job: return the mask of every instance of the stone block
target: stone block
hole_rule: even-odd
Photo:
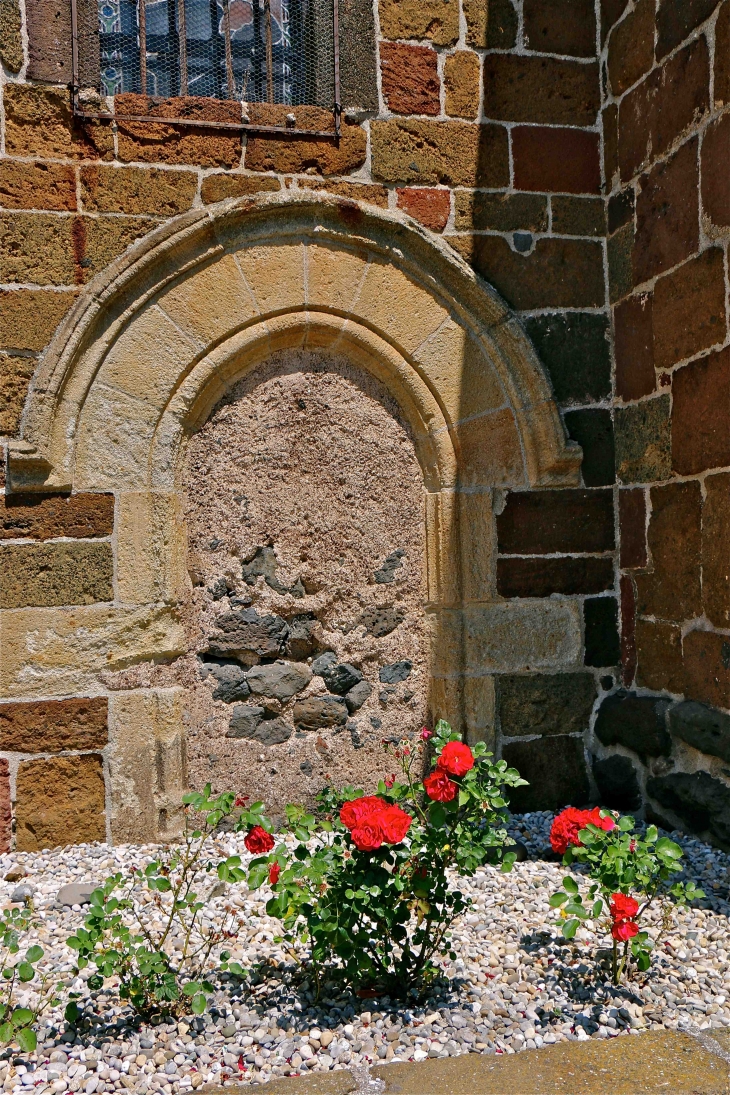
[[[724,169],[730,156],[730,116],[725,114],[708,125],[703,138],[701,157],[701,186],[703,215],[709,218],[712,225],[722,228],[730,228],[730,182]]]
[[[512,554],[597,553],[614,550],[614,517],[612,491],[608,490],[542,490],[534,492],[513,492],[508,495],[504,511],[497,517],[497,533],[500,554]]]
[[[398,188],[397,193],[397,206],[431,230],[441,232],[446,227],[451,209],[451,195],[449,190],[423,187],[417,188]]]
[[[0,61],[11,72],[16,73],[20,71],[24,62],[22,39],[22,20],[18,0],[0,0]]]
[[[730,0],[724,0],[719,9],[715,27],[714,95],[714,102],[716,107],[721,107],[730,103]]]
[[[609,31],[613,27],[624,12],[630,0],[600,0],[601,32],[600,39],[602,47],[604,45]]]
[[[483,114],[490,119],[551,125],[594,126],[600,106],[598,65],[548,57],[529,56],[501,53],[493,53],[484,58],[484,91]]]
[[[601,558],[571,557],[557,558],[508,556],[499,558],[497,564],[497,593],[504,597],[548,597],[554,594],[571,595],[599,593],[612,588],[614,584],[613,558]]]
[[[594,729],[595,735],[603,745],[609,746],[618,744],[632,750],[643,758],[649,757],[668,756],[671,751],[671,739],[666,727],[666,714],[671,702],[655,697],[638,695],[632,692],[621,690],[607,697],[600,706]]]
[[[646,500],[644,491],[639,489],[619,490],[620,566],[623,570],[646,566],[648,562],[646,534]]]
[[[669,159],[656,165],[647,175],[641,178],[636,207],[636,232],[633,253],[633,282],[638,285],[677,265],[699,248],[699,194],[698,141],[693,139],[685,144]]]
[[[312,672],[308,667],[300,664],[278,661],[272,664],[254,666],[247,674],[247,680],[252,693],[269,697],[285,702],[306,688],[312,678]]]
[[[364,164],[367,152],[367,135],[361,126],[344,121],[339,142],[327,137],[310,139],[302,137],[293,140],[290,136],[252,135],[248,137],[245,154],[245,166],[247,170],[264,172],[297,173],[313,171],[321,175],[341,175],[355,171]],[[333,129],[332,112],[314,107],[296,107],[297,124],[303,128],[328,131]],[[267,115],[273,111],[273,123],[284,125],[286,114],[292,111],[288,106],[274,107],[264,104],[249,104],[250,119],[272,124]]]
[[[506,128],[496,125],[474,125],[455,121],[447,122],[414,119],[378,121],[370,123],[372,174],[388,183],[429,184],[443,184],[453,186],[505,187],[509,185],[509,154]]]
[[[581,409],[564,413],[564,421],[568,437],[581,446],[583,453],[581,469],[584,484],[589,487],[607,486],[615,482],[615,448],[611,412],[605,409]]]
[[[237,259],[258,308],[262,313],[301,307],[306,300],[305,277],[305,251],[303,243],[293,243],[288,245],[248,247],[238,252]],[[242,310],[244,316],[249,308],[248,302],[244,300]]]
[[[512,0],[463,0],[463,9],[466,21],[466,44],[476,48],[499,49],[511,49],[515,46],[518,29],[518,18]]]
[[[0,164],[0,207],[7,209],[29,209],[66,211],[75,212],[77,208],[75,169],[73,165],[48,162],[33,163],[4,160]]]
[[[510,407],[499,410],[491,411],[477,418],[463,419],[451,431],[460,458],[458,474],[460,489],[467,490],[477,487],[501,486],[510,487],[523,484],[525,480],[522,450],[514,413]],[[489,438],[489,444],[485,444],[485,438]]]
[[[635,633],[635,641],[637,656],[636,683],[641,687],[674,693],[682,693],[684,689],[684,673],[681,628],[676,625],[638,618],[636,622]]]
[[[0,703],[0,748],[3,752],[40,753],[62,752],[66,750],[99,751],[106,746],[108,737],[107,724],[108,699],[102,696],[58,700]]]
[[[459,10],[456,0],[427,0],[423,2],[416,0],[384,0],[379,7],[380,32],[386,39],[428,39],[438,46],[449,46],[455,43],[459,35]]]
[[[572,600],[547,599],[506,602],[467,606],[461,613],[457,610],[443,610],[439,618],[439,646],[434,652],[434,675],[440,677],[453,670],[455,646],[463,641],[463,671],[470,676],[484,676],[496,672],[515,672],[559,668],[578,665],[580,653],[580,631],[579,606]]]
[[[583,404],[605,400],[611,391],[611,367],[608,337],[608,321],[605,316],[588,313],[572,312],[563,314],[555,313],[531,317],[525,319],[525,327],[549,375],[557,402],[561,405]]]
[[[584,620],[585,646],[584,664],[596,667],[613,667],[619,664],[621,657],[621,650],[618,629],[618,605],[615,597],[586,598],[583,604]]]
[[[5,154],[12,156],[58,159],[93,159],[108,160],[113,159],[114,137],[110,124],[98,122],[73,123],[67,89],[56,87],[41,87],[29,84],[9,83],[4,88],[5,135]]]
[[[657,34],[656,53],[657,59],[661,59],[673,50],[699,26],[712,15],[717,6],[717,0],[663,0],[657,10]]]
[[[655,0],[638,0],[632,12],[611,33],[608,52],[608,72],[613,95],[619,97],[652,68],[654,61],[654,36]]]
[[[608,187],[618,183],[619,168],[618,108],[615,103],[610,103],[602,111],[602,119],[604,135],[604,169]]]
[[[72,695],[98,690],[100,673],[128,667],[138,662],[153,661],[172,661],[186,649],[183,630],[174,612],[165,606],[151,606],[135,609],[93,605],[74,608],[28,609],[3,612],[0,618],[3,652],[0,662],[0,696],[10,699],[35,698],[40,690],[50,695]]]
[[[196,341],[204,343],[216,342],[232,332],[257,314],[257,305],[233,255],[223,255],[167,289],[158,298],[159,306],[175,325]]]
[[[220,172],[208,175],[202,180],[201,189],[201,198],[204,203],[210,204],[229,199],[252,195],[257,193],[278,191],[282,188],[279,179],[275,177]]]
[[[351,181],[338,181],[307,177],[300,177],[296,182],[296,188],[303,190],[313,190],[322,191],[354,200],[368,203],[383,208],[387,208],[389,201],[389,192],[386,187]]]
[[[233,610],[223,614],[213,622],[218,633],[209,637],[209,650],[215,657],[234,658],[248,665],[256,665],[263,659],[277,659],[284,651],[289,631],[285,620],[276,614],[260,615],[255,608]]]
[[[75,293],[20,289],[0,291],[0,346],[19,351],[37,351],[43,349],[49,341],[53,332],[75,300]]]
[[[641,615],[653,616],[666,621],[681,622],[702,613],[701,575],[697,562],[701,555],[701,490],[699,482],[693,481],[651,488],[651,515],[648,531],[648,544],[652,568],[647,573],[636,576],[638,609]]]
[[[607,204],[607,232],[612,234],[625,225],[633,221],[635,213],[635,192],[633,187],[629,186],[611,196]]]
[[[496,677],[497,706],[502,737],[550,736],[580,733],[587,729],[597,693],[595,678],[589,673],[571,673],[512,675],[504,674]]]
[[[619,580],[620,636],[621,658],[621,676],[624,684],[628,685],[635,681],[637,658],[636,651],[636,601],[634,581],[631,575],[621,574]]]
[[[514,187],[519,190],[561,193],[599,194],[601,181],[598,134],[572,128],[529,126],[515,126],[511,131],[512,152],[514,168]]]
[[[692,357],[716,344],[723,344],[726,336],[724,258],[722,248],[712,247],[656,281],[653,297],[653,330],[655,368],[670,368],[682,359]]]
[[[541,810],[556,811],[568,805],[580,807],[588,803],[589,789],[582,737],[556,736],[530,741],[511,741],[503,744],[502,756],[509,766],[517,768],[523,778],[528,781],[528,786],[516,788],[509,793],[510,809],[515,812],[527,812]]]
[[[0,355],[0,434],[15,436],[19,429],[22,412],[31,378],[37,363],[35,357],[24,357],[5,355]]]
[[[371,325],[385,334],[389,340],[409,353],[414,351],[448,319],[448,313],[437,300],[389,262],[373,259],[369,264],[358,295],[358,307],[362,315],[366,315]]]
[[[669,714],[669,729],[672,735],[679,738],[706,755],[719,758],[730,763],[730,716],[708,705],[692,701],[684,701],[671,708]]]
[[[97,383],[151,405],[155,412],[166,404],[186,363],[191,362],[200,346],[186,335],[157,306],[153,305],[137,312],[134,319],[116,338],[105,357],[96,379]]]
[[[624,400],[637,400],[654,392],[656,388],[656,376],[654,362],[653,331],[653,294],[644,294],[629,297],[614,308],[615,357],[616,367],[616,393]]]
[[[380,55],[382,93],[389,111],[398,114],[437,115],[440,111],[440,83],[435,50],[425,47],[392,42],[381,42],[379,49]]]
[[[503,388],[497,374],[484,354],[482,349],[460,324],[448,319],[414,351],[414,360],[432,388],[438,392],[448,423],[455,423],[503,406],[504,402]],[[454,362],[460,362],[460,368],[454,369]]]
[[[455,227],[458,231],[487,230],[502,232],[509,232],[518,230],[540,232],[547,231],[548,220],[547,199],[543,196],[523,194],[491,193],[480,191],[457,190],[454,195],[455,209]]]
[[[81,168],[81,199],[85,210],[100,213],[150,214],[168,217],[184,212],[192,206],[197,190],[197,173],[190,171],[175,171],[152,168],[114,167],[103,165],[89,165]]]
[[[672,421],[672,467],[680,475],[692,475],[710,468],[727,466],[730,462],[730,350],[726,349],[708,355],[676,371],[672,379],[673,416]]]
[[[65,605],[81,605],[113,600],[113,557],[111,544],[105,543],[55,543],[51,544],[5,544],[0,546],[0,608],[47,607]]]
[[[702,508],[702,601],[705,614],[714,626],[724,629],[730,627],[730,507],[730,474],[707,475],[704,482],[705,496]]]
[[[624,811],[633,811],[641,808],[642,798],[635,767],[629,758],[621,754],[616,754],[603,759],[594,756],[592,764],[593,775],[601,798],[601,804],[609,808]]]
[[[356,297],[364,274],[367,260],[364,253],[327,247],[320,247],[312,244],[307,247],[307,303],[316,306],[336,309],[348,314],[355,306]]]
[[[538,52],[588,58],[594,57],[596,52],[596,24],[594,4],[589,0],[525,0],[523,12],[525,41],[529,49]]]
[[[79,284],[85,284],[120,255],[136,240],[156,228],[156,222],[142,217],[101,217],[86,216],[74,218],[72,231],[74,247],[75,281]]]
[[[0,852],[5,853],[10,852],[12,837],[12,812],[9,761],[3,757],[0,761]],[[0,22],[0,31],[3,26]]]
[[[446,57],[444,64],[444,81],[446,114],[453,117],[469,119],[475,119],[478,113],[480,90],[480,62],[477,54],[466,50],[460,50]]]
[[[63,537],[68,538],[85,539],[112,536],[114,522],[114,495],[86,493],[67,495],[46,495],[40,494],[16,495],[0,497],[0,539],[28,539],[43,540]]]
[[[303,730],[310,731],[325,728],[330,728],[344,725],[348,716],[348,711],[345,699],[333,695],[323,697],[312,697],[296,702],[293,708],[293,716],[296,726]]]
[[[662,395],[657,397],[623,407],[617,407],[614,412],[614,430],[616,454],[616,466],[618,481],[624,483],[645,483],[668,479],[671,475],[672,453],[672,443],[670,417],[670,396]]]
[[[695,833],[707,833],[725,848],[730,847],[730,786],[704,772],[689,773],[672,773],[662,776],[649,778],[647,782],[647,794],[662,806],[675,814]]]
[[[161,100],[133,93],[115,95],[115,112],[120,115],[139,115],[159,117],[161,122],[146,122],[120,121],[118,127],[118,159],[124,162],[151,162],[209,167],[234,167],[241,162],[241,134],[234,131],[211,128],[178,127],[164,122],[165,118],[184,117],[190,120],[220,121],[237,123],[241,121],[241,108],[239,102],[197,97],[173,98]]]
[[[39,285],[70,285],[76,282],[76,266],[72,230],[75,218],[23,212],[0,214],[0,281],[11,283],[29,283]]]
[[[730,643],[726,636],[715,632],[696,629],[685,635],[683,641],[683,651],[685,675],[684,697],[727,709],[730,708]]]
[[[563,235],[602,237],[606,235],[606,213],[604,200],[600,198],[577,197],[556,195],[551,200],[553,230],[556,234]]]
[[[187,589],[186,534],[181,500],[178,494],[136,492],[122,492],[119,497],[119,517],[117,537],[117,595],[120,602],[137,605],[160,602],[175,603],[183,598]]]
[[[17,773],[15,806],[16,824],[16,849],[21,852],[106,840],[105,789],[102,757],[96,753],[80,756],[30,760],[21,762]]]

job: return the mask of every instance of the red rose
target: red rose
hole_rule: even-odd
[[[398,844],[405,838],[413,819],[397,805],[392,805],[385,807],[377,817],[383,835],[384,843]]]
[[[609,814],[601,818],[601,809],[597,807],[588,812],[584,824],[590,823],[603,830],[609,832],[613,830],[616,826],[615,820]]]
[[[381,846],[383,842],[383,833],[380,826],[376,820],[367,820],[358,826],[352,829],[351,836],[357,848],[362,851],[371,851],[375,850]]]
[[[247,850],[253,854],[262,854],[270,851],[275,847],[275,842],[272,836],[264,829],[260,825],[255,825],[249,831],[244,839],[244,843]]]
[[[450,802],[456,797],[458,790],[458,785],[451,780],[446,772],[442,768],[438,768],[433,773],[426,778],[423,782],[424,787],[429,798],[435,801],[442,802]]]
[[[627,919],[614,922],[611,931],[612,936],[615,940],[624,942],[637,935],[639,930],[638,926],[635,921]]]
[[[610,912],[613,919],[618,920],[631,919],[636,916],[639,910],[639,904],[635,899],[627,895],[620,893],[615,893],[611,895],[610,904]]]
[[[569,806],[554,818],[550,834],[550,841],[553,851],[561,855],[565,853],[570,846],[580,846],[581,842],[578,838],[578,832],[585,827],[589,819],[589,811],[581,810]]]
[[[340,811],[340,821],[351,830],[380,811],[385,802],[377,796],[364,796],[344,803]]]
[[[438,759],[438,767],[455,776],[463,776],[475,765],[474,757],[468,745],[457,741],[452,741],[445,746]]]
[[[433,736],[433,732],[428,729],[427,727],[423,727],[420,733],[420,736],[423,741],[427,741]]]
[[[276,884],[280,876],[281,870],[280,865],[276,862],[271,864],[268,877],[269,882],[272,886]]]

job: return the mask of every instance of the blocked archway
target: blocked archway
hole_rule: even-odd
[[[427,607],[432,630],[431,706],[475,738],[489,736],[493,718],[492,683],[494,671],[551,664],[576,644],[580,626],[572,606],[556,600],[550,608],[498,600],[494,583],[493,508],[495,490],[577,485],[580,450],[567,444],[548,383],[526,335],[502,301],[444,244],[404,216],[325,197],[292,193],[227,203],[183,216],[145,238],[89,286],[63,324],[34,378],[23,420],[22,441],[11,444],[8,462],[10,491],[113,491],[116,504],[114,598],[112,605],[80,607],[61,626],[100,634],[77,665],[63,666],[54,685],[50,669],[39,685],[22,672],[23,636],[39,630],[31,608],[14,638],[4,686],[14,696],[103,689],[103,666],[173,658],[183,644],[175,608],[186,595],[185,532],[180,515],[180,476],[185,443],[229,388],[279,349],[295,348],[335,350],[378,378],[399,404],[412,432],[426,489]],[[172,689],[148,688],[110,696],[112,833],[117,839],[148,838],[162,831],[182,775],[179,698]]]

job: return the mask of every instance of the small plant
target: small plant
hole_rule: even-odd
[[[55,985],[51,977],[38,971],[37,965],[44,956],[44,950],[38,945],[32,945],[21,956],[21,938],[32,926],[32,910],[27,907],[20,909],[16,908],[6,909],[0,919],[0,945],[2,977],[0,984],[0,1044],[16,1043],[25,1053],[34,1051],[37,1044],[37,1037],[33,1026],[42,1012],[49,1006],[58,1002],[55,998]],[[20,1006],[17,1001],[19,986],[27,986],[30,991],[25,994],[34,1002]]]
[[[596,808],[588,812],[569,807],[555,818],[551,832],[551,845],[555,851],[563,854],[563,863],[568,866],[575,862],[586,865],[591,880],[584,899],[577,881],[569,875],[563,879],[563,890],[551,895],[551,907],[562,909],[560,924],[565,939],[573,938],[580,923],[593,919],[611,935],[612,972],[614,984],[618,984],[633,961],[641,972],[649,969],[654,942],[639,923],[651,906],[661,903],[663,925],[668,928],[672,905],[680,905],[705,895],[690,882],[671,882],[672,876],[681,870],[682,848],[666,837],[659,837],[656,826],[649,826],[643,837],[635,832],[635,819]]]
[[[435,955],[452,952],[448,928],[469,903],[462,893],[449,885],[448,869],[469,877],[488,858],[501,859],[505,870],[510,869],[515,853],[506,853],[506,789],[525,783],[504,761],[494,762],[482,743],[471,749],[442,721],[433,734],[425,730],[416,746],[405,739],[395,748],[387,744],[402,772],[379,783],[376,796],[351,788],[325,790],[321,797],[322,815],[319,820],[296,805],[287,807],[288,830],[299,842],[292,853],[281,843],[272,854],[252,861],[248,885],[256,888],[267,876],[275,891],[266,910],[281,920],[287,933],[297,932],[310,943],[316,977],[322,964],[336,962],[346,981],[363,989],[374,988],[402,996],[436,977]],[[435,754],[433,771],[422,781],[423,755],[429,737]]]
[[[119,996],[145,1017],[157,1012],[203,1014],[213,987],[209,978],[215,968],[242,976],[246,973],[223,946],[238,935],[242,915],[229,904],[216,919],[207,903],[219,883],[240,882],[246,877],[238,855],[217,861],[211,860],[209,839],[218,826],[240,808],[234,827],[250,829],[246,842],[259,831],[274,844],[265,827],[261,802],[249,806],[229,792],[212,798],[210,784],[203,792],[184,795],[185,828],[182,844],[165,849],[157,859],[126,877],[117,872],[91,895],[90,910],[83,927],[66,941],[78,954],[77,971],[93,966],[97,969],[87,982],[92,989],[101,987],[105,978],[116,976],[119,980]],[[78,1007],[73,1001],[67,1010],[67,1019],[74,1021]],[[153,930],[152,909],[162,927]],[[209,890],[204,897],[198,892],[202,884]],[[214,886],[207,878],[214,875]]]

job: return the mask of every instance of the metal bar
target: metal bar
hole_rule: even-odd
[[[71,0],[71,27],[72,79],[71,90],[72,88],[73,105],[75,108],[75,92],[79,85],[78,33],[77,0]]]
[[[211,29],[210,48],[211,62],[215,84],[215,98],[222,98],[221,75],[221,64],[220,35],[218,8],[217,0],[209,0],[208,9],[209,7]]]
[[[75,111],[74,116],[83,119],[92,119],[113,122],[123,121],[142,122],[151,122],[158,125],[162,124],[177,125],[199,128],[211,128],[274,134],[307,138],[318,137],[333,139],[337,137],[335,131],[316,131],[280,126],[259,125],[254,123],[235,123],[201,120],[192,120],[188,118],[145,115],[134,115],[102,113]]]
[[[138,0],[139,41],[140,63],[140,76],[141,94],[147,95],[147,51],[146,28],[146,0]]]
[[[271,5],[270,0],[264,0],[266,51],[267,102],[273,104],[275,100],[274,93],[273,60],[273,47]]]
[[[340,67],[339,44],[339,4],[338,0],[333,0],[333,22],[334,44],[334,92],[335,96],[334,111],[335,133],[339,139],[341,132],[341,110],[340,85]]]
[[[223,18],[225,49],[225,58],[227,81],[228,95],[230,99],[236,99],[236,94],[235,81],[233,65],[232,47],[230,25],[230,15],[229,0],[223,0]]]
[[[262,89],[261,84],[262,80],[261,63],[261,13],[260,0],[251,0],[252,6],[252,14],[253,40],[251,52],[251,58],[253,73],[253,97],[255,101],[261,101],[262,97]]]
[[[178,21],[179,54],[180,76],[180,94],[187,97],[188,91],[188,74],[187,41],[186,13],[185,0],[176,0]]]

